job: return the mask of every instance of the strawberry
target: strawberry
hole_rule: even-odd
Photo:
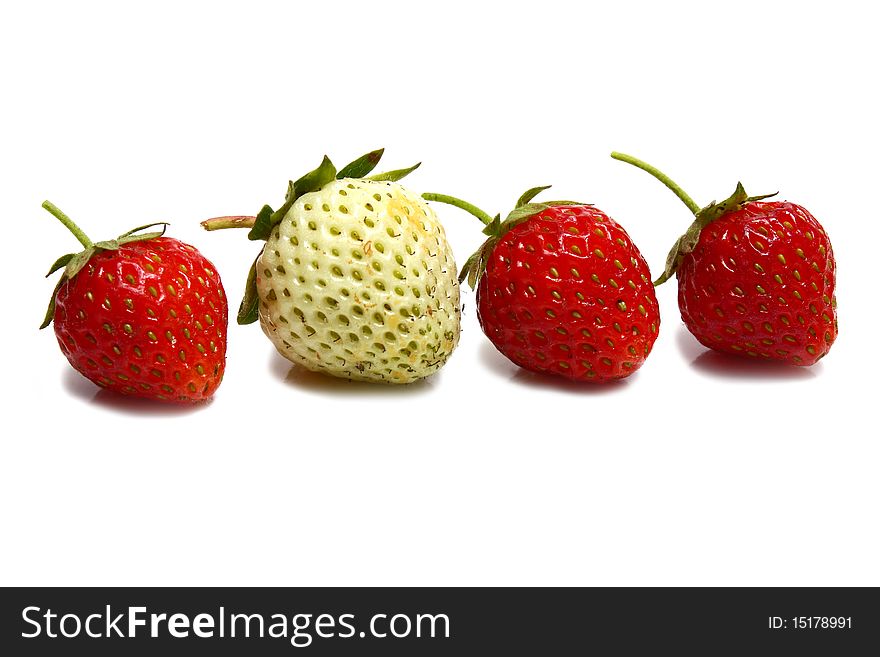
[[[604,382],[629,376],[644,363],[658,334],[660,318],[647,264],[625,230],[605,213],[590,205],[563,201],[532,204],[532,199],[547,186],[527,190],[503,223],[499,215],[493,218],[475,206],[450,196],[429,193],[422,195],[429,200],[449,203],[472,213],[486,225],[487,242],[464,264],[460,281],[467,277],[472,288],[476,288],[478,316],[483,331],[498,350],[516,364],[530,371],[559,375],[576,381]]]
[[[830,240],[820,223],[802,206],[788,202],[762,200],[776,194],[749,197],[739,182],[732,196],[719,203],[713,202],[701,209],[682,189],[654,167],[628,155],[612,153],[614,158],[634,165],[652,174],[676,193],[697,218],[670,252],[664,273],[656,282],[658,286],[676,274],[678,279],[678,301],[683,321],[692,334],[705,346],[718,351],[760,360],[774,360],[801,366],[813,365],[827,353],[838,335],[835,293],[835,261]]]
[[[62,352],[77,371],[99,386],[127,395],[169,402],[198,402],[212,397],[224,374],[228,307],[221,282],[214,266],[195,247],[163,236],[166,224],[152,224],[134,229],[113,240],[93,243],[64,213],[47,201],[42,206],[68,227],[84,247],[81,253],[64,255],[53,264],[49,275],[64,267],[41,329],[52,323]],[[163,226],[159,232],[140,232],[153,226]]]
[[[266,241],[249,273],[245,296],[238,314],[238,323],[246,324],[259,320],[264,332],[284,358],[310,370],[346,379],[384,383],[411,383],[434,373],[446,362],[458,342],[460,330],[459,290],[454,259],[443,229],[431,208],[420,198],[396,183],[419,165],[366,178],[380,160],[382,149],[366,154],[338,171],[326,156],[318,168],[289,185],[285,203],[276,211],[265,205],[256,217],[220,217],[202,222],[206,229],[250,227],[249,239]]]

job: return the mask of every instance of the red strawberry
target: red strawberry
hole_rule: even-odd
[[[86,249],[80,253],[64,255],[51,267],[50,275],[62,267],[66,268],[54,292],[42,329],[53,321],[59,346],[73,367],[96,385],[128,395],[172,402],[195,402],[210,398],[220,383],[224,372],[228,305],[219,276],[213,265],[194,247],[163,236],[165,224],[153,224],[135,229],[114,240],[92,243],[68,217],[47,201],[42,205],[68,227]],[[145,228],[161,225],[161,232],[139,233]]]
[[[499,351],[516,364],[528,370],[559,375],[577,381],[603,382],[629,376],[644,363],[657,336],[660,318],[648,266],[624,229],[606,214],[591,205],[569,202],[530,203],[545,186],[528,190],[504,222],[456,198],[437,194],[424,194],[425,199],[449,203],[471,212],[488,225],[484,232],[491,237],[465,264],[459,278],[468,277],[471,287],[477,290],[478,317],[483,331]]]
[[[675,192],[696,215],[695,221],[670,252],[664,274],[655,282],[658,286],[677,273],[679,286],[678,297],[682,318],[690,332],[704,345],[715,350],[758,359],[777,360],[796,365],[810,366],[827,354],[837,335],[835,288],[835,261],[830,241],[822,226],[804,207],[789,202],[761,201],[771,195],[749,197],[740,183],[730,198],[702,209],[670,179],[649,165],[628,155],[612,153],[612,157],[648,171]]]

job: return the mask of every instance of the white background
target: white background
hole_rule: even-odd
[[[6,3],[0,21],[3,252],[2,395],[4,432],[0,444],[0,584],[126,585],[880,585],[876,408],[877,247],[878,45],[868,3],[565,3],[274,2]],[[50,263],[77,243],[39,204],[49,197],[97,240],[150,221],[171,220],[171,235],[197,245],[219,268],[235,311],[256,246],[240,232],[204,234],[198,220],[280,204],[287,182],[315,166],[325,152],[340,164],[381,145],[390,169],[425,162],[406,182],[412,190],[454,193],[494,212],[506,211],[525,187],[554,183],[553,196],[594,202],[625,226],[656,272],[690,217],[684,205],[647,175],[607,157],[613,149],[631,152],[667,170],[702,204],[728,195],[739,178],[753,194],[776,191],[810,209],[831,235],[839,266],[840,337],[827,358],[811,369],[768,368],[707,354],[680,325],[673,283],[658,290],[663,326],[654,352],[640,372],[618,386],[581,387],[528,375],[500,357],[480,332],[468,291],[461,345],[439,376],[404,389],[353,385],[289,369],[257,327],[230,326],[227,375],[212,404],[189,410],[125,401],[100,391],[68,368],[51,331],[36,331],[55,281],[42,278]],[[477,220],[455,209],[439,207],[459,264],[482,241]]]

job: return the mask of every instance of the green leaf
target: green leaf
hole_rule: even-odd
[[[480,249],[467,259],[459,271],[458,280],[461,284],[468,276],[470,271],[475,267],[480,254]]]
[[[147,241],[164,236],[165,230],[159,231],[123,236],[115,240],[120,246],[125,244],[142,241]]]
[[[483,252],[482,249],[477,252],[475,261],[468,273],[467,281],[469,286],[472,290],[476,289],[479,278],[485,270],[485,264],[483,258]]]
[[[295,184],[292,180],[288,182],[288,186],[287,190],[285,194],[285,202],[290,201],[291,203],[296,199],[295,192]]]
[[[713,221],[741,206],[748,199],[748,195],[739,181],[735,190],[730,197],[719,203],[713,201],[697,213],[695,222],[704,227]]]
[[[157,235],[164,235],[166,227],[170,225],[168,222],[154,222],[152,223],[140,226],[124,233],[117,238],[121,244],[123,239],[133,236],[143,230],[149,228],[156,226],[163,226],[162,230]],[[157,233],[149,233],[146,235],[152,235]]]
[[[273,226],[272,218],[274,214],[272,208],[268,205],[264,205],[257,215],[254,224],[248,234],[248,239],[253,241],[260,240],[266,240],[270,236]]]
[[[297,198],[294,181],[289,181],[288,190],[285,196],[285,201],[279,209],[270,213],[268,220],[268,229],[265,234],[265,237],[251,237],[249,233],[249,239],[267,239],[271,232],[271,228],[278,224],[285,217]]]
[[[287,201],[292,202],[307,193],[319,190],[324,186],[336,178],[336,168],[325,154],[320,165],[314,170],[304,175],[293,184],[293,196],[292,200],[288,197]]]
[[[62,275],[61,279],[57,283],[52,293],[50,301],[43,321],[39,328],[41,330],[47,327],[53,320],[55,311],[57,294],[62,285],[67,279],[66,275]]]
[[[72,253],[61,256],[52,266],[46,275],[47,278],[60,269],[66,266],[70,261],[70,260],[76,256],[76,254]]]
[[[116,243],[115,249],[125,244],[141,241],[146,241],[162,237],[165,233],[166,227],[171,224],[167,222],[154,222],[149,224],[143,225],[133,229],[121,235],[115,240],[111,241]],[[155,226],[162,226],[161,230],[144,233],[139,232]],[[111,247],[101,245],[105,244],[100,242],[95,245],[107,249]]]
[[[773,193],[748,197],[746,202],[751,202],[760,200],[772,197],[778,195],[779,191]]]
[[[479,280],[485,272],[492,252],[498,242],[498,238],[489,238],[482,246],[478,252],[478,257],[474,266],[469,273],[468,280],[469,284],[472,289],[476,289]]]
[[[119,241],[114,239],[115,240],[107,240],[96,242],[94,243],[94,247],[98,249],[105,250],[117,250],[120,245]]]
[[[512,210],[508,215],[502,225],[501,234],[505,233],[535,215],[551,207],[543,203],[528,203]]]
[[[377,174],[368,178],[369,180],[378,181],[390,181],[395,182],[402,179],[417,169],[422,164],[420,162],[408,168],[390,171]]]
[[[271,234],[272,230],[284,217],[297,199],[307,193],[318,190],[336,178],[336,168],[325,154],[320,165],[314,170],[306,174],[294,182],[289,182],[284,204],[275,212],[266,204],[258,214],[255,223],[248,234],[248,238],[253,241],[260,240],[266,240]]]
[[[543,201],[542,204],[549,206],[592,206],[593,204],[578,201],[568,200],[554,200],[550,201]]]
[[[653,283],[654,286],[658,286],[664,283],[676,273],[681,264],[684,254],[682,250],[682,242],[686,236],[680,236],[668,254],[663,273]]]
[[[237,323],[241,325],[251,324],[257,321],[259,314],[259,299],[256,281],[257,275],[256,268],[259,255],[252,265],[249,271],[246,283],[244,296],[239,309],[237,317]]]
[[[541,192],[551,187],[551,184],[546,186],[542,186],[534,187],[530,189],[523,193],[516,203],[515,207],[518,208],[527,204],[536,196]]]
[[[501,229],[501,219],[500,214],[497,214],[490,223],[486,225],[482,232],[484,235],[491,236],[499,236]]]
[[[342,168],[336,175],[336,179],[351,178],[362,178],[371,172],[376,166],[380,160],[384,152],[384,147],[365,154]]]
[[[466,279],[471,289],[476,289],[479,280],[486,270],[491,253],[499,241],[499,237],[491,237],[484,242],[476,252],[469,257],[459,273],[459,283],[461,283]]]
[[[69,261],[65,267],[64,276],[68,278],[73,278],[87,263],[91,257],[95,254],[96,248],[93,246],[77,254],[72,258]]]

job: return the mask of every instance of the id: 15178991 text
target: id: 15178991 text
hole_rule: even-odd
[[[777,616],[770,616],[768,619],[768,629],[852,629],[852,617],[802,616],[798,616],[785,618]]]

